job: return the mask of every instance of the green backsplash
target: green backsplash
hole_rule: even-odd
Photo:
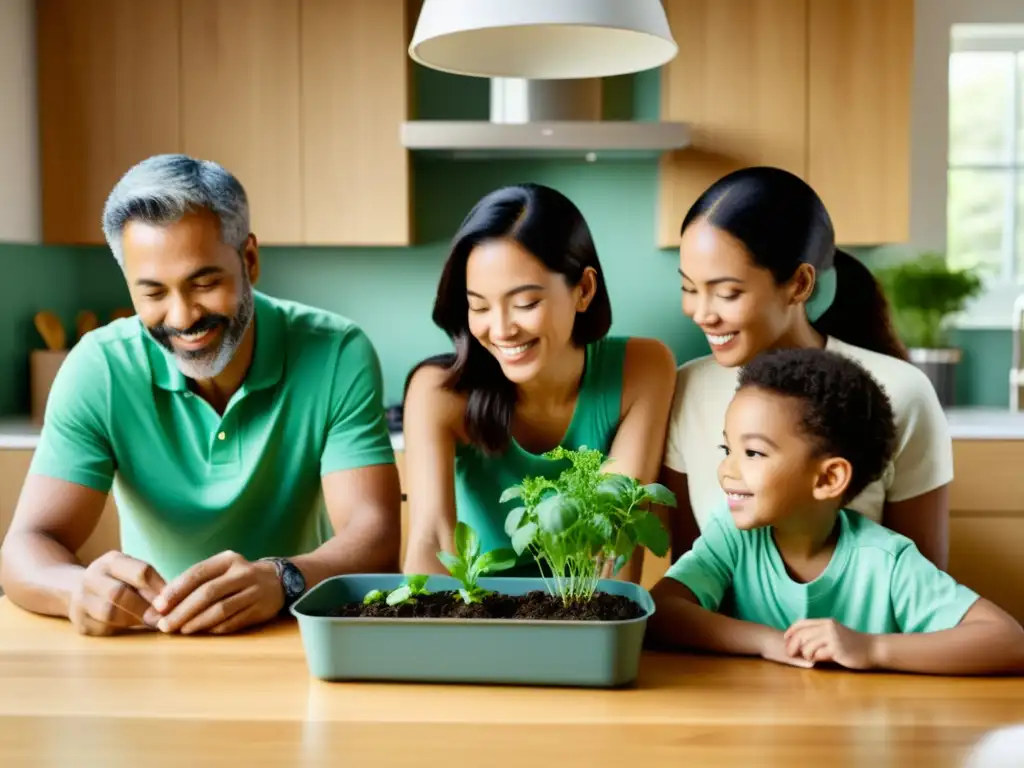
[[[702,335],[681,313],[676,253],[655,247],[657,168],[654,160],[586,164],[569,161],[447,161],[417,159],[414,166],[414,206],[419,246],[407,248],[262,248],[261,291],[337,311],[360,323],[375,344],[384,368],[387,402],[399,401],[407,371],[421,358],[449,348],[448,340],[430,321],[434,290],[451,236],[471,206],[486,192],[505,184],[531,180],[558,188],[579,206],[591,227],[610,289],[613,306],[613,334],[657,336],[671,346],[680,362],[709,351]],[[77,310],[88,307],[106,317],[113,308],[130,304],[121,273],[106,249],[0,244],[0,262],[6,279],[0,288],[3,311],[0,331],[0,407],[0,415],[28,412],[28,352],[42,344],[31,323],[35,312],[46,307],[61,314],[70,335]],[[1006,376],[1010,363],[1010,334],[1006,331],[962,331],[956,339],[966,350],[960,373],[958,398],[965,404],[1005,406],[1008,402]],[[487,119],[487,83],[418,69],[418,115],[426,119],[444,117]],[[656,120],[658,91],[656,72],[632,78],[612,78],[606,86],[605,116]],[[258,237],[259,221],[252,223]]]

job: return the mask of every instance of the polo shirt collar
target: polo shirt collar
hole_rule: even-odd
[[[271,298],[260,292],[254,290],[255,318],[255,345],[253,361],[242,387],[249,391],[268,388],[277,384],[283,375],[285,360],[287,354],[284,321],[282,314]]]
[[[242,386],[246,392],[272,387],[282,378],[286,353],[284,320],[271,298],[254,289],[255,348],[252,363]],[[143,329],[151,372],[154,384],[165,391],[183,392],[188,390],[188,380],[175,364],[172,354],[156,341]]]

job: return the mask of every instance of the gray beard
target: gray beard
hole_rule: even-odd
[[[237,313],[223,333],[219,342],[215,347],[193,352],[182,352],[178,350],[170,350],[177,367],[186,377],[196,380],[211,379],[221,374],[233,358],[254,317],[254,302],[252,288],[247,275],[243,273],[242,298]]]

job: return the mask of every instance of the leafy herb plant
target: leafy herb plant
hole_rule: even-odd
[[[650,502],[666,506],[676,506],[676,497],[667,487],[656,483],[644,485],[625,475],[603,471],[604,456],[600,451],[584,448],[573,450],[558,447],[544,455],[551,460],[569,459],[570,465],[554,480],[543,477],[526,477],[520,484],[505,490],[500,498],[501,504],[516,498],[522,503],[507,515],[504,527],[517,555],[529,551],[537,562],[549,593],[559,596],[565,604],[591,599],[607,565],[612,564],[612,573],[617,575],[639,545],[645,547],[657,556],[664,556],[669,546],[668,534],[658,517],[647,508]],[[552,576],[549,582],[542,564],[546,564]]]
[[[513,550],[505,548],[481,553],[479,537],[471,527],[460,521],[456,525],[454,538],[456,554],[443,551],[437,552],[437,557],[453,577],[459,580],[462,585],[458,592],[466,604],[478,602],[491,593],[478,585],[478,578],[485,574],[509,569],[517,563],[517,555]]]
[[[984,290],[984,283],[980,274],[976,269],[955,270],[950,267],[944,254],[936,252],[926,252],[914,259],[877,269],[875,274],[882,285],[892,308],[895,324],[907,346],[922,348],[940,348],[949,346],[949,319],[963,310],[968,302]]]

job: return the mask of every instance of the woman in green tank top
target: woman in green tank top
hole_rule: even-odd
[[[568,463],[544,459],[543,454],[557,446],[598,448],[613,460],[615,470],[646,483],[656,481],[675,384],[675,360],[669,349],[654,339],[608,337],[612,306],[588,225],[575,205],[556,190],[530,183],[498,189],[484,197],[468,214],[455,238],[438,287],[432,320],[453,339],[454,353],[424,360],[408,377],[404,409],[405,479],[409,516],[404,572],[409,573],[444,573],[436,552],[452,549],[455,523],[463,520],[479,533],[482,551],[511,545],[503,524],[512,503],[499,504],[500,493],[529,475],[556,476]],[[534,561],[526,555],[518,568],[501,575],[536,574]],[[638,580],[643,562],[637,557],[620,577]]]

